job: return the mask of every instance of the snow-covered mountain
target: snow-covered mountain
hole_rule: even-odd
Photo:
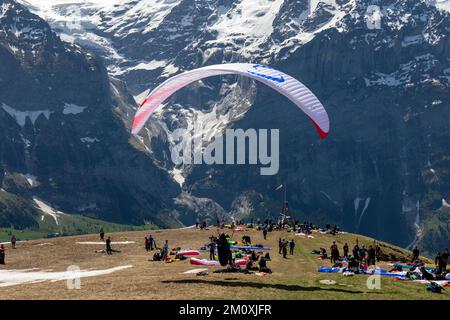
[[[254,62],[271,64],[305,82],[320,98],[329,112],[332,125],[329,140],[318,142],[306,121],[290,104],[271,91],[245,79],[230,77],[212,79],[192,85],[169,100],[164,110],[155,115],[143,134],[142,142],[156,165],[164,168],[184,190],[175,200],[173,210],[188,223],[210,211],[237,216],[264,216],[279,209],[279,196],[272,188],[281,183],[288,184],[290,207],[301,216],[313,216],[315,221],[340,223],[347,228],[405,245],[415,241],[445,244],[449,239],[447,203],[450,199],[448,184],[449,131],[448,127],[450,74],[449,1],[427,0],[328,0],[324,1],[252,0],[71,0],[20,0],[32,11],[45,19],[64,41],[76,44],[104,59],[110,76],[124,82],[138,102],[151,89],[172,75],[200,66],[226,62]],[[203,120],[207,138],[229,126],[244,128],[281,128],[282,154],[280,173],[275,177],[260,177],[253,166],[208,166],[174,167],[169,158],[170,131],[178,127],[191,128],[194,120]],[[124,120],[129,122],[130,112],[122,111]],[[426,232],[437,227],[439,232]]]
[[[0,5],[0,226],[22,228],[36,226],[39,215],[48,214],[50,206],[55,209],[55,214],[60,212],[77,213],[119,222],[131,222],[140,224],[146,220],[168,225],[177,221],[167,216],[163,219],[158,218],[157,214],[171,205],[172,198],[181,192],[178,186],[163,169],[155,165],[148,156],[139,141],[131,139],[126,124],[126,113],[132,113],[133,99],[120,80],[109,77],[102,60],[74,45],[62,42],[45,21],[12,0],[1,0]]]
[[[364,21],[369,13],[367,1],[351,0],[329,0],[295,1],[273,0],[148,0],[144,1],[130,0],[51,0],[47,1],[33,0],[19,0],[35,13],[46,19],[65,41],[75,42],[99,52],[108,60],[110,73],[128,79],[128,84],[136,94],[161,80],[154,76],[166,77],[188,67],[183,56],[197,54],[196,59],[190,59],[189,63],[208,64],[217,59],[254,61],[265,62],[283,58],[282,52],[293,52],[300,46],[312,40],[316,34],[328,29],[334,28],[340,32],[347,30],[350,22]],[[399,30],[411,20],[409,1],[375,1],[369,5],[380,5],[382,18],[388,20],[384,26],[394,30]],[[450,12],[450,0],[424,0],[415,2],[417,6],[424,3]],[[145,74],[150,80],[144,81]]]

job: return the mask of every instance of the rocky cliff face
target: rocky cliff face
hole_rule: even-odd
[[[35,0],[29,0],[28,7],[46,19],[64,40],[73,42],[105,58],[109,74],[124,81],[139,101],[142,91],[155,86],[171,75],[196,67],[223,62],[254,62],[270,64],[301,80],[317,94],[329,112],[332,127],[328,140],[319,141],[307,120],[290,102],[261,85],[232,77],[214,78],[193,85],[172,97],[164,110],[155,115],[142,136],[152,160],[182,186],[183,192],[169,209],[187,224],[197,217],[215,219],[217,215],[244,217],[277,217],[282,196],[273,189],[281,183],[288,185],[288,201],[295,217],[340,224],[346,228],[404,245],[418,242],[425,246],[448,245],[449,200],[448,187],[449,130],[448,126],[450,74],[449,15],[445,2],[402,0],[367,1],[363,0],[291,1],[273,0],[197,0],[153,1],[97,2],[69,4],[53,0],[44,5]],[[175,169],[169,158],[170,131],[178,127],[189,127],[194,120],[206,122],[206,139],[228,127],[247,128],[279,128],[281,145],[280,173],[273,177],[261,177],[256,166],[187,166]],[[126,120],[128,110],[120,113]],[[380,10],[374,13],[373,4]]]
[[[109,77],[101,60],[75,46],[64,43],[51,30],[48,24],[13,1],[3,0],[0,7],[0,140],[0,176],[2,211],[8,212],[0,225],[21,227],[35,223],[33,217],[40,213],[34,205],[33,199],[38,198],[65,212],[80,213],[113,221],[141,223],[145,220],[170,225],[170,219],[162,221],[156,216],[178,192],[178,186],[170,180],[166,172],[154,165],[142,144],[131,138],[125,125],[127,117],[132,115],[134,102],[121,81]]]

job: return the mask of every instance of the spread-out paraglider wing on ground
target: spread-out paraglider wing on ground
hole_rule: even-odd
[[[312,121],[321,138],[325,138],[329,131],[329,119],[326,111],[321,103],[315,95],[304,85],[293,77],[267,66],[257,64],[237,63],[230,64],[213,65],[197,69],[180,74],[170,78],[153,90],[149,95],[141,104],[135,116],[132,127],[132,134],[138,134],[154,110],[159,106],[170,96],[177,91],[191,83],[212,76],[236,74],[252,78],[264,83],[285,96],[298,106]]]

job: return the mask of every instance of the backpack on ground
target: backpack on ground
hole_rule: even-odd
[[[427,287],[427,291],[430,291],[434,293],[442,293],[443,287],[437,283],[435,282],[431,282]]]

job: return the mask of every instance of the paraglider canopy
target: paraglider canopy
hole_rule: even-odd
[[[252,78],[264,83],[285,96],[298,106],[311,120],[321,138],[325,138],[329,131],[329,119],[326,111],[321,103],[315,95],[304,85],[294,78],[284,73],[267,66],[257,64],[237,63],[232,64],[212,65],[183,73],[170,78],[154,89],[142,103],[136,113],[132,127],[132,133],[137,135],[144,126],[146,122],[155,109],[159,106],[171,95],[182,88],[191,83],[207,77],[233,74],[240,75]]]

